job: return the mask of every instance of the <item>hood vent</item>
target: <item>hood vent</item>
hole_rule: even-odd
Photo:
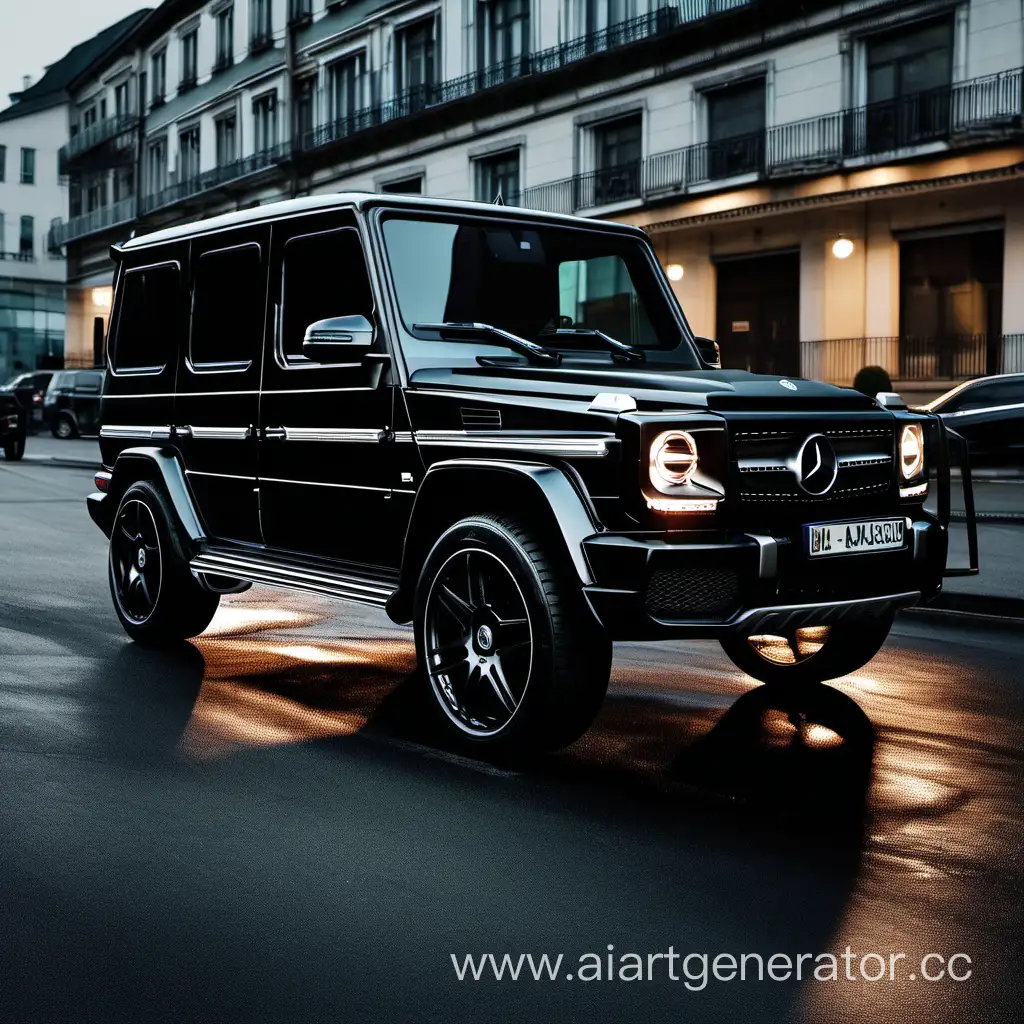
[[[488,431],[501,429],[501,413],[498,409],[464,407],[460,409],[463,428],[468,431]]]

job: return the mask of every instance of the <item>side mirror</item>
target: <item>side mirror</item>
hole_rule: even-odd
[[[375,333],[374,326],[361,314],[323,319],[307,326],[302,345],[303,355],[309,360],[323,364],[358,362],[368,353],[374,343]]]
[[[695,337],[694,342],[703,361],[712,368],[721,368],[721,361],[720,348],[717,342],[707,338],[699,337]]]

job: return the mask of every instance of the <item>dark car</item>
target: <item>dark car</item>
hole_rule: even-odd
[[[108,576],[115,610],[128,635],[147,644],[172,644],[206,629],[222,595],[262,583],[382,606],[395,622],[412,622],[426,700],[453,737],[498,748],[552,748],[571,742],[589,726],[606,693],[613,639],[714,638],[743,671],[769,684],[810,685],[857,670],[880,650],[897,609],[935,596],[946,571],[949,479],[946,434],[936,415],[908,411],[896,395],[873,397],[820,383],[720,369],[714,343],[694,338],[645,234],[634,227],[478,204],[362,194],[298,199],[142,235],[113,250],[118,263],[100,436],[103,464],[87,507],[109,540]],[[934,516],[924,505],[930,491],[940,498]]]
[[[53,371],[39,370],[17,374],[0,387],[0,392],[12,394],[16,397],[28,415],[28,428],[34,431],[35,425],[43,423],[43,401],[46,390],[53,376]]]
[[[97,434],[99,429],[101,396],[104,375],[102,370],[63,370],[55,372],[44,397],[43,410],[45,421],[54,436],[63,439]]]
[[[984,377],[962,384],[936,399],[924,408],[936,413],[967,441],[973,464],[1024,465],[1024,373]]]
[[[24,456],[27,422],[27,415],[22,407],[12,394],[0,391],[0,447],[8,461],[20,460]]]

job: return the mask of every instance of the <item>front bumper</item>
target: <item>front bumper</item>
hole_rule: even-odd
[[[940,589],[947,544],[946,531],[936,521],[911,521],[904,550],[811,559],[791,539],[749,534],[707,542],[669,539],[665,536],[596,534],[583,543],[594,581],[583,589],[592,610],[612,639],[648,640],[687,637],[720,637],[732,634],[784,633],[799,627],[886,616],[900,608],[931,598]]]

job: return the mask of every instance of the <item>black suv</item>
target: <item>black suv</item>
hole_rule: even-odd
[[[54,437],[65,439],[86,435],[95,435],[99,429],[103,370],[63,370],[55,373],[46,391],[43,402],[44,419]]]
[[[908,411],[895,394],[876,399],[820,383],[721,370],[712,343],[694,338],[643,232],[631,227],[498,207],[393,196],[343,195],[299,199],[154,232],[114,248],[118,265],[100,433],[104,466],[88,509],[109,539],[109,582],[117,615],[137,641],[161,645],[197,635],[211,622],[220,596],[259,582],[383,606],[395,622],[412,622],[425,686],[439,718],[457,735],[489,746],[551,748],[571,742],[588,727],[606,692],[613,639],[717,638],[738,667],[768,683],[814,683],[853,672],[879,651],[898,609],[936,595],[945,571],[949,514],[948,434],[936,416]]]
[[[12,394],[21,404],[27,415],[29,429],[34,430],[36,424],[42,423],[43,417],[42,412],[44,395],[53,376],[53,371],[31,371],[16,375],[0,387],[0,392]]]
[[[0,445],[7,461],[16,461],[24,456],[28,417],[22,406],[12,394],[0,391]]]

